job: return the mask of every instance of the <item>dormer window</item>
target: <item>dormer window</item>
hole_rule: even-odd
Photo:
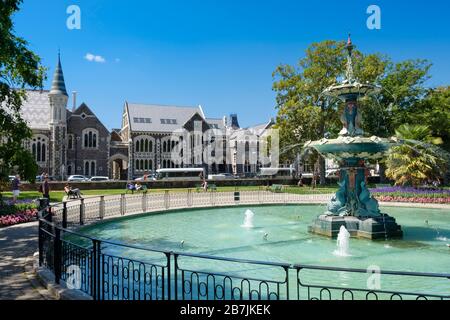
[[[160,119],[162,125],[163,124],[177,124],[177,120],[175,119]]]

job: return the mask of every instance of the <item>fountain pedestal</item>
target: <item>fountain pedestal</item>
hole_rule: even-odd
[[[335,216],[323,214],[314,219],[312,223],[308,228],[309,232],[333,238],[336,238],[341,227],[344,226],[348,231],[352,237],[360,238],[364,238],[372,240],[391,238],[402,238],[403,234],[400,225],[398,225],[393,217],[383,214],[379,217],[364,218],[352,216]]]

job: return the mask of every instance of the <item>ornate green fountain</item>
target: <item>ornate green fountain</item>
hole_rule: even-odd
[[[386,139],[375,136],[364,136],[364,131],[360,128],[361,118],[361,111],[357,101],[365,96],[378,93],[380,88],[371,84],[365,84],[358,82],[353,73],[352,52],[354,48],[350,36],[346,48],[348,52],[346,75],[346,79],[340,83],[335,84],[324,90],[323,94],[328,97],[338,99],[344,102],[344,108],[341,118],[343,128],[336,139],[330,139],[324,138],[318,141],[310,141],[305,144],[305,148],[313,148],[325,157],[333,159],[339,163],[340,171],[339,189],[328,204],[326,212],[315,219],[309,228],[310,232],[336,238],[341,226],[345,226],[351,236],[373,239],[382,238],[397,238],[402,237],[401,227],[396,223],[394,218],[380,211],[378,201],[372,197],[367,187],[367,179],[369,172],[365,162],[369,159],[379,159],[388,151],[391,146],[398,142],[395,138]]]

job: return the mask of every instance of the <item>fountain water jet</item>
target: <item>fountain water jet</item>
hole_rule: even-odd
[[[252,228],[254,227],[253,222],[254,214],[251,210],[247,209],[245,212],[245,216],[243,225],[241,225],[242,227],[247,228]]]
[[[349,256],[350,256],[349,251],[349,246],[350,234],[346,228],[344,227],[346,226],[341,226],[338,234],[336,243],[338,248],[333,252],[335,255],[344,257]]]

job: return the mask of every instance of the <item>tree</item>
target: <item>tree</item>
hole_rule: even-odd
[[[395,134],[395,129],[408,121],[408,115],[423,98],[427,91],[425,83],[429,78],[429,70],[432,64],[425,60],[410,60],[394,63],[385,57],[383,60],[383,66],[378,71],[380,72],[376,78],[372,78],[372,82],[381,87],[380,93],[362,102],[363,110],[363,121],[362,125],[364,130],[369,133],[381,137],[389,137]],[[377,61],[368,58],[366,67],[370,69],[370,64],[376,65]]]
[[[420,124],[427,125],[432,132],[432,136],[439,137],[443,140],[442,148],[448,152],[450,152],[450,86],[446,87],[441,87],[429,89],[426,94],[424,99],[415,104],[409,111],[406,117],[408,122],[414,124]]]
[[[396,185],[408,185],[417,186],[432,181],[437,181],[445,175],[447,168],[447,164],[450,158],[448,153],[436,146],[443,143],[441,138],[433,137],[431,129],[425,125],[415,125],[403,124],[396,131],[397,138],[402,139],[401,144],[390,149],[386,161],[387,168],[386,173],[387,177],[395,181]]]
[[[301,144],[309,140],[317,140],[326,136],[336,136],[342,126],[339,120],[339,115],[343,105],[340,101],[330,101],[321,95],[324,89],[333,84],[344,76],[346,59],[345,42],[327,41],[312,44],[307,50],[305,57],[299,61],[298,67],[287,65],[279,65],[273,74],[274,80],[273,89],[276,93],[276,107],[278,111],[276,127],[280,129],[280,146],[285,149],[289,145]],[[355,77],[362,83],[373,83],[382,88],[380,93],[374,96],[369,96],[360,101],[362,113],[362,129],[369,135],[376,135],[382,137],[389,137],[395,135],[395,129],[405,123],[423,123],[424,118],[418,114],[427,114],[431,116],[426,123],[432,124],[438,118],[431,118],[442,114],[442,104],[448,104],[448,91],[440,91],[426,94],[429,90],[424,85],[430,77],[428,72],[432,64],[426,60],[408,60],[395,63],[386,55],[376,54],[364,54],[354,49],[353,60]],[[448,124],[440,123],[438,127],[442,129],[434,134],[443,138],[447,142]],[[321,160],[321,183],[324,183],[324,161]],[[293,153],[299,149],[292,149],[290,153],[286,153],[284,157],[293,159]],[[382,178],[385,164],[381,163]]]
[[[309,140],[316,140],[328,136],[336,136],[342,126],[339,117],[339,109],[344,106],[338,101],[331,101],[322,95],[323,90],[343,78],[346,68],[347,54],[345,50],[345,42],[328,40],[318,43],[313,43],[306,51],[305,57],[299,60],[298,67],[287,65],[279,65],[273,73],[274,82],[273,89],[277,94],[276,99],[276,107],[278,111],[276,126],[280,131],[280,145],[282,149],[289,149],[289,146],[300,145]],[[363,81],[373,82],[384,72],[387,62],[379,55],[363,55],[356,49],[353,53],[355,68],[355,74]],[[325,183],[325,162],[321,156],[320,162],[320,184]],[[283,157],[292,159],[294,154],[300,149],[291,148]]]
[[[0,41],[1,45],[0,56],[0,137],[0,191],[6,186],[8,174],[14,171],[20,174],[24,178],[34,182],[37,170],[37,166],[31,154],[24,146],[24,141],[31,137],[31,131],[21,117],[20,112],[21,105],[26,97],[25,92],[25,87],[36,88],[42,88],[42,84],[45,77],[45,69],[41,66],[39,57],[27,48],[27,42],[14,34],[12,18],[13,14],[18,11],[22,0],[2,0],[0,7]]]

